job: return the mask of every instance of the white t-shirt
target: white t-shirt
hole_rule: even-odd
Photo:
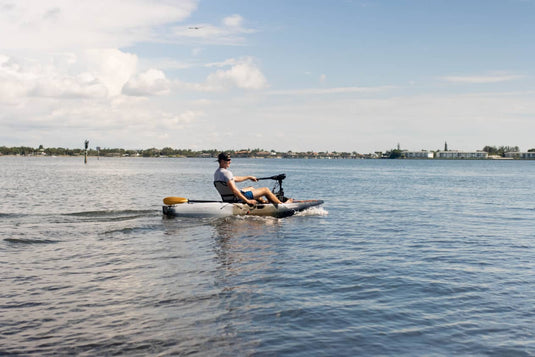
[[[223,168],[219,168],[215,171],[214,176],[214,181],[219,181],[228,182],[231,180],[233,180],[233,175],[231,171],[227,169]]]

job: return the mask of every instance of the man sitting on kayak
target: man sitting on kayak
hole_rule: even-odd
[[[257,188],[251,187],[244,188],[240,190],[235,183],[250,180],[256,182],[258,181],[256,177],[252,176],[234,176],[228,168],[229,168],[231,161],[230,154],[223,152],[218,155],[219,168],[214,172],[214,184],[225,202],[237,202],[242,201],[248,204],[255,204],[259,201],[263,201],[262,197],[266,197],[271,203],[278,204],[282,203],[271,191],[268,187]]]

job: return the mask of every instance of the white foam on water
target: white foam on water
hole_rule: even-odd
[[[297,213],[296,212],[295,216],[327,216],[328,214],[328,212],[325,208],[321,207],[312,207]]]

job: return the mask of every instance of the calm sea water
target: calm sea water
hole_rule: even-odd
[[[245,217],[211,220],[162,218],[161,198],[172,195],[198,199],[218,199],[212,182],[215,160],[177,159],[92,159],[84,166],[82,158],[52,158],[0,157],[0,355],[164,355],[239,356],[470,355],[535,356],[535,161],[284,160],[233,159],[233,173],[263,176],[286,173],[285,189],[288,196],[304,199],[325,199],[324,208],[285,219]]]

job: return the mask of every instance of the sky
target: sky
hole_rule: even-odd
[[[535,0],[130,0],[0,0],[0,146],[16,146],[81,148],[87,139],[90,147],[140,149],[168,147],[197,150],[260,149],[282,151],[328,151],[370,153],[399,147],[409,150],[432,150],[443,149],[473,151],[489,146],[518,146],[524,151],[535,147]]]

